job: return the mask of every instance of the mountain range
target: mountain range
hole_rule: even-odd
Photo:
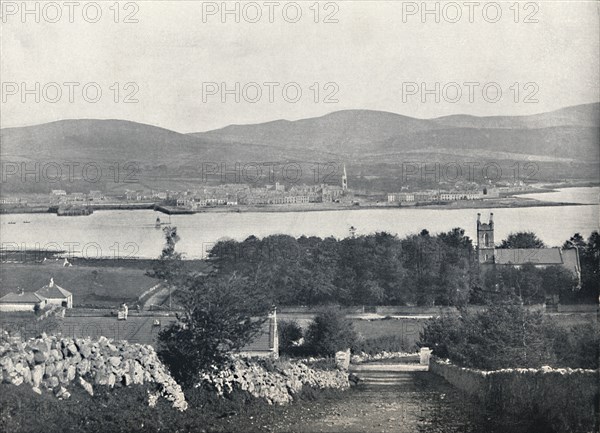
[[[134,161],[147,170],[145,180],[197,178],[199,167],[206,162],[223,162],[231,166],[238,162],[318,162],[337,161],[353,168],[352,173],[375,177],[388,176],[389,168],[408,160],[430,162],[456,161],[511,162],[535,161],[547,168],[542,177],[597,179],[600,156],[600,103],[592,103],[529,116],[503,116],[481,117],[466,115],[455,115],[430,119],[418,119],[388,112],[365,110],[350,110],[338,111],[319,117],[293,121],[281,120],[249,125],[232,125],[212,131],[184,134],[150,125],[121,120],[73,119],[32,126],[0,129],[0,154],[3,162],[48,162],[77,161],[107,164],[116,161]],[[3,188],[10,188],[10,181]]]

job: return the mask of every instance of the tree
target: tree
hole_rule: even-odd
[[[558,332],[556,325],[546,319],[541,313],[528,311],[526,307],[518,304],[499,303],[479,312],[461,309],[460,316],[444,316],[431,320],[422,331],[420,345],[432,348],[434,355],[448,358],[460,366],[490,370],[520,367],[538,368],[544,365],[564,365],[568,360],[560,360],[555,339]],[[573,367],[579,367],[579,365],[569,365]]]
[[[273,296],[273,302],[281,304],[321,305],[333,302],[348,305],[402,305],[410,303],[452,305],[464,303],[469,297],[470,290],[478,281],[478,268],[471,241],[459,227],[449,232],[434,236],[425,230],[416,235],[401,239],[394,235],[384,232],[338,240],[334,238],[302,237],[297,239],[283,235],[272,235],[261,239],[251,236],[242,242],[226,241],[217,243],[210,252],[210,259],[218,275],[225,276],[235,272],[240,276],[254,280]]]
[[[157,351],[162,360],[169,366],[174,377],[184,385],[193,385],[201,372],[214,368],[230,357],[231,353],[240,349],[253,339],[260,331],[272,306],[269,302],[263,290],[258,289],[257,279],[258,271],[254,273],[254,279],[237,276],[234,271],[229,275],[218,274],[202,275],[184,270],[181,254],[174,251],[179,238],[176,227],[164,227],[166,244],[159,259],[154,265],[149,275],[163,280],[175,289],[178,303],[182,306],[183,312],[177,314],[177,320],[159,333]]]
[[[552,298],[553,300],[557,301],[561,295],[572,293],[577,286],[577,280],[573,274],[573,273],[561,266],[555,266],[550,266],[540,271],[542,281],[542,285],[545,295]]]
[[[580,233],[575,233],[569,240],[565,241],[565,242],[562,247],[564,249],[574,248],[578,248],[585,249],[586,245],[587,245],[584,238],[582,237]]]
[[[271,307],[266,297],[253,282],[245,278],[239,278],[235,274],[227,279],[211,276],[189,276],[178,292],[184,311],[176,316],[178,320],[159,333],[157,351],[160,357],[169,367],[174,377],[181,383],[188,386],[195,385],[201,372],[215,369],[229,358],[232,353],[239,350],[255,338],[261,330]]]
[[[526,263],[520,269],[512,266],[503,267],[499,273],[500,285],[504,294],[511,294],[515,296],[524,304],[528,304],[543,303],[545,299],[545,295],[542,280],[541,272],[530,263]]]
[[[163,280],[169,284],[173,284],[180,275],[183,265],[181,261],[182,257],[181,253],[176,252],[175,249],[177,243],[180,239],[177,233],[177,228],[175,227],[167,226],[162,229],[165,237],[165,245],[158,260],[154,264],[152,270],[147,273],[149,276]]]
[[[580,297],[583,300],[587,302],[597,302],[598,298],[598,291],[600,287],[600,235],[598,231],[593,231],[589,237],[585,248],[581,251],[582,285]]]
[[[507,248],[511,249],[526,248],[544,248],[546,247],[542,240],[539,239],[535,233],[531,232],[518,232],[509,234],[507,238],[503,240],[499,248]]]
[[[561,302],[574,302],[597,303],[598,299],[600,284],[600,235],[596,230],[589,235],[587,243],[579,233],[577,233],[564,243],[563,248],[577,248],[579,255],[581,270],[581,287],[577,290],[570,293],[563,291],[561,294]]]
[[[340,309],[335,307],[328,307],[317,314],[308,328],[306,335],[306,344],[316,355],[327,356],[333,356],[337,351],[349,349],[354,343],[357,337],[352,322],[348,320]]]
[[[292,348],[297,346],[297,345],[303,337],[303,331],[299,324],[295,321],[281,321],[278,324],[279,346],[281,354],[290,354]]]

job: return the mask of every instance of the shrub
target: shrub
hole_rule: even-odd
[[[305,346],[309,348],[315,355],[324,356],[332,356],[338,351],[348,349],[353,345],[357,338],[352,322],[346,318],[341,310],[335,307],[329,307],[318,313],[309,327],[306,333],[306,341]]]
[[[462,366],[490,370],[505,368],[538,368],[544,365],[559,367],[584,368],[598,368],[597,348],[600,341],[598,327],[590,325],[576,327],[568,331],[562,329],[544,317],[541,313],[531,312],[520,305],[495,305],[481,312],[462,311],[459,317],[445,316],[432,320],[422,332],[419,346],[428,346],[433,349],[434,355],[449,359],[454,363]]]
[[[574,326],[568,330],[560,328],[550,338],[554,338],[554,349],[556,353],[558,367],[573,367],[595,369],[599,369],[600,349],[600,325],[597,323],[591,323]]]
[[[279,349],[281,354],[290,355],[294,352],[294,348],[298,347],[298,344],[303,337],[303,330],[297,322],[293,321],[282,321],[278,323]]]

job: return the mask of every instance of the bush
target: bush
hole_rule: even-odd
[[[449,359],[454,363],[461,366],[490,370],[505,368],[538,368],[544,365],[559,367],[584,368],[598,368],[597,348],[600,341],[598,327],[590,325],[575,327],[569,331],[560,328],[539,313],[529,311],[520,305],[495,305],[481,312],[462,311],[459,317],[445,316],[432,320],[423,331],[418,345],[432,347],[434,355]]]
[[[309,327],[306,333],[306,341],[305,345],[317,356],[333,356],[337,351],[349,349],[355,343],[357,336],[351,321],[347,319],[341,310],[335,307],[329,307],[318,313]]]
[[[294,353],[294,349],[296,348],[303,337],[303,330],[297,322],[293,321],[282,321],[278,323],[278,327],[279,345],[280,354],[287,355],[291,355]]]
[[[600,349],[600,325],[597,323],[590,324],[577,325],[567,330],[560,328],[553,336],[555,344],[554,349],[556,353],[558,367],[573,367],[595,369],[599,369]]]

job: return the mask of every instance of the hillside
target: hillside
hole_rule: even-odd
[[[252,125],[232,125],[218,130],[191,134],[195,137],[230,142],[261,144],[281,148],[301,148],[326,151],[339,154],[360,156],[376,154],[386,151],[406,151],[424,148],[448,148],[458,150],[467,155],[475,148],[492,152],[515,152],[527,155],[566,157],[582,161],[599,161],[600,119],[600,103],[564,108],[556,111],[528,116],[506,116],[482,117],[459,115],[430,119],[417,119],[386,112],[363,110],[348,110],[335,112],[321,117],[292,121],[278,121]]]
[[[184,134],[150,125],[120,120],[65,120],[40,125],[0,130],[2,162],[48,163],[76,162],[82,165],[91,161],[109,170],[117,163],[135,162],[139,168],[134,185],[115,185],[108,174],[95,186],[80,180],[66,186],[64,179],[52,185],[48,182],[23,182],[17,175],[2,184],[2,192],[45,192],[58,188],[83,191],[143,188],[184,189],[204,181],[202,171],[206,164],[224,164],[230,172],[236,163],[303,162],[303,181],[310,183],[315,163],[346,163],[350,170],[350,177],[377,177],[391,181],[396,175],[394,167],[406,160],[439,161],[500,161],[508,166],[515,162],[536,161],[548,163],[539,179],[568,178],[597,179],[600,156],[600,103],[564,108],[556,111],[528,116],[479,117],[459,115],[430,119],[418,119],[387,112],[363,110],[343,110],[319,117],[294,121],[280,120],[254,125],[232,125],[221,129],[200,133]]]

